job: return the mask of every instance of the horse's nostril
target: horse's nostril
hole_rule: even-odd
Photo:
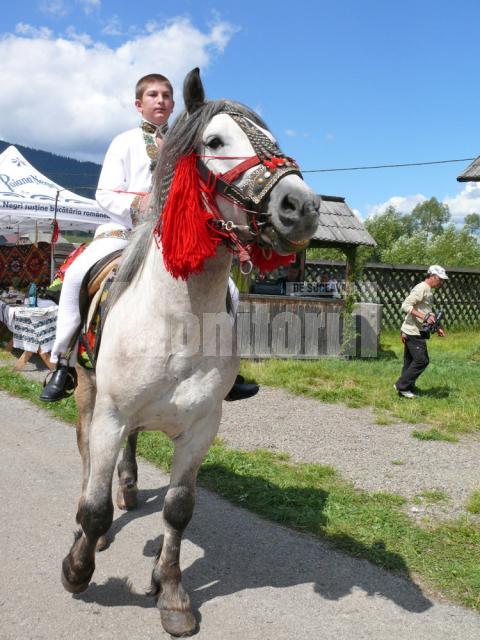
[[[283,211],[290,212],[296,211],[298,207],[298,203],[296,199],[291,196],[292,195],[286,194],[282,200],[281,204],[281,208]]]

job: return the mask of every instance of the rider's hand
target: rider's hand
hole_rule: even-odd
[[[142,197],[140,202],[139,211],[140,214],[144,214],[148,212],[150,205],[151,193],[148,193]]]
[[[427,321],[427,323],[430,324],[434,324],[436,320],[436,318],[434,314],[432,313],[428,316]],[[424,318],[425,320],[425,317]]]
[[[446,333],[444,329],[443,328],[439,328],[437,332],[437,334],[441,337],[446,337]]]

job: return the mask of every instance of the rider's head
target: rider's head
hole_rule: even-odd
[[[173,91],[171,83],[165,76],[158,74],[151,74],[141,77],[136,85],[135,92],[135,106],[144,119],[158,126],[167,122],[174,108]]]

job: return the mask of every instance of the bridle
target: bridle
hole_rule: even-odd
[[[231,221],[224,221],[218,211],[212,211],[214,218],[211,225],[219,232],[226,235],[239,252],[245,254],[245,245],[253,241],[271,253],[272,247],[261,239],[262,228],[269,223],[270,216],[266,211],[265,204],[276,184],[284,177],[291,174],[303,177],[295,160],[284,155],[275,141],[273,141],[246,116],[227,104],[220,113],[226,113],[237,123],[247,136],[256,154],[246,158],[236,166],[223,174],[214,173],[207,167],[204,158],[236,159],[231,157],[197,155],[196,167],[207,192],[216,194],[232,202],[243,210],[247,216],[247,225],[238,225]],[[233,183],[250,169],[254,169],[240,188]],[[250,236],[247,242],[239,240],[237,231],[243,232]]]

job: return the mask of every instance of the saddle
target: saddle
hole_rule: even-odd
[[[74,347],[77,339],[79,340],[78,363],[87,369],[94,369],[100,345],[102,332],[106,316],[106,301],[108,297],[108,292],[114,280],[115,275],[121,261],[122,251],[121,249],[106,256],[93,265],[84,278],[80,292],[79,304],[81,319],[81,325],[79,330],[72,340],[70,348]]]

